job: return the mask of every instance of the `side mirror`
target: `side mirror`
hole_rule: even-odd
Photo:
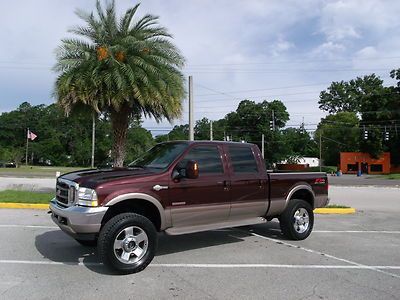
[[[186,167],[186,178],[191,179],[197,179],[199,175],[199,171],[198,164],[196,161],[190,160],[192,161],[188,161]]]

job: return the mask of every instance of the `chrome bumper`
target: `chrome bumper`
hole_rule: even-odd
[[[108,208],[109,207],[97,207],[93,208],[89,207],[73,206],[65,208],[57,204],[54,198],[50,203],[51,216],[54,222],[65,232],[75,237],[82,234],[88,234],[99,233],[101,226],[101,222]]]

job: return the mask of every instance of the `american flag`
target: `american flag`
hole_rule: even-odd
[[[33,140],[37,138],[37,135],[28,129],[27,134],[27,139],[29,139],[33,141]]]

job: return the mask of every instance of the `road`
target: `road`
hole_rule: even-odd
[[[273,221],[266,225],[251,226],[179,236],[168,236],[161,234],[157,254],[151,265],[141,273],[123,276],[115,275],[98,262],[95,248],[84,248],[53,225],[45,211],[0,209],[0,299],[167,299],[334,299],[400,299],[400,236],[399,207],[394,195],[399,189],[382,189],[332,187],[332,197],[344,197],[348,204],[360,210],[354,215],[316,215],[314,233],[305,241],[288,241],[281,236],[278,223]],[[373,205],[376,200],[380,204]]]
[[[12,177],[0,177],[0,191],[8,189],[17,190],[25,190],[41,192],[52,192],[55,190],[56,180],[55,178],[34,178]]]

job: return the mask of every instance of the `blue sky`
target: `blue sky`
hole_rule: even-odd
[[[182,1],[176,0],[145,0],[141,6],[138,14],[151,13],[160,16],[160,23],[168,28],[174,36],[174,41],[187,59],[185,74],[194,76],[195,112],[196,120],[205,117],[215,120],[236,109],[238,103],[245,98],[257,101],[278,99],[284,102],[291,116],[288,125],[298,126],[303,120],[311,130],[325,114],[318,109],[318,94],[333,81],[347,80],[374,72],[382,77],[387,85],[394,83],[388,76],[391,69],[400,67],[400,1],[311,1],[203,0]],[[50,69],[54,63],[54,50],[60,43],[61,38],[69,36],[67,29],[80,22],[73,11],[78,7],[89,11],[94,9],[94,1],[63,0],[31,0],[2,1],[0,8],[3,13],[0,24],[0,112],[12,110],[25,100],[35,104],[49,104],[55,101],[51,95],[56,74]],[[144,126],[152,130],[154,134],[164,133],[173,126],[167,122],[159,124],[150,119],[144,121]],[[117,0],[118,11],[122,11],[133,5],[135,1]],[[185,109],[182,118],[173,124],[187,123],[187,101],[184,101]]]

